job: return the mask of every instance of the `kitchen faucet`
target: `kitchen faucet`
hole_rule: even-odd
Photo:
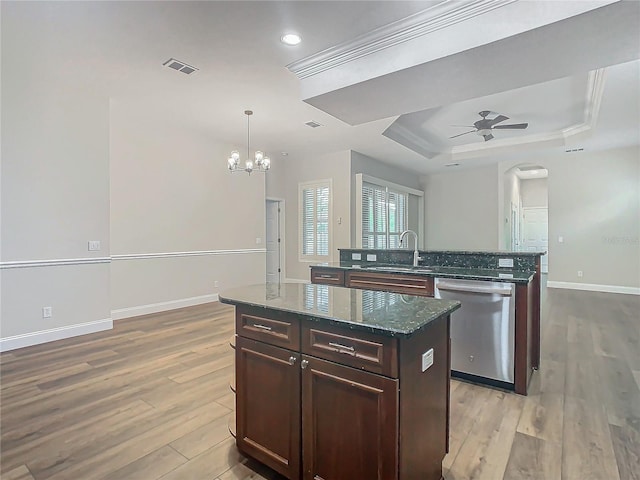
[[[400,238],[399,241],[401,246],[403,243],[404,237],[409,233],[413,234],[415,247],[413,254],[413,266],[417,268],[419,260],[422,260],[422,257],[419,256],[418,247],[418,238],[416,232],[415,232],[411,230],[405,230],[400,234]]]

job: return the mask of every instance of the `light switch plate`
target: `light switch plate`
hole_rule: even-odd
[[[361,260],[361,253],[352,253],[352,260]]]
[[[514,263],[512,258],[501,258],[500,257],[498,266],[501,267],[513,268]]]
[[[377,259],[377,255],[375,254],[367,254],[366,258],[368,262],[369,261],[376,261]]]
[[[434,352],[433,347],[426,352],[422,354],[422,372],[426,371],[429,368],[433,365],[434,359]]]

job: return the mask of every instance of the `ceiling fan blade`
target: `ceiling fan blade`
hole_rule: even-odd
[[[483,135],[483,136],[486,142],[487,141],[488,141],[494,138],[495,137],[491,134],[486,134],[488,135]]]
[[[476,130],[472,130],[470,131],[455,135],[451,137],[448,138],[452,139],[450,138],[455,138],[460,136],[465,135],[469,133],[473,133],[477,131]]]
[[[487,121],[488,127],[491,127],[503,121],[508,119],[509,117],[502,115],[498,115],[496,118],[492,119],[491,119]]]
[[[492,129],[525,129],[528,127],[528,123],[521,123],[519,124],[498,125],[493,126]]]
[[[473,125],[450,125],[450,127],[460,127],[475,128],[475,126]]]

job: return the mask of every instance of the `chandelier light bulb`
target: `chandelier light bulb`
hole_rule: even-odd
[[[255,158],[256,164],[260,164],[262,161],[264,157],[264,156],[263,152],[258,150],[258,151],[255,152]]]
[[[253,162],[251,160],[247,160],[245,164],[246,166],[245,170],[250,173],[253,169]]]
[[[235,160],[231,157],[229,157],[228,160],[228,167],[231,171],[232,170],[237,166],[237,161]]]
[[[268,157],[264,157],[262,164],[264,169],[267,170],[270,168],[270,158]]]
[[[240,157],[239,152],[234,150],[234,151],[231,152],[231,157],[233,160],[237,162],[238,161]]]

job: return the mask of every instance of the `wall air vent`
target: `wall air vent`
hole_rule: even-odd
[[[319,123],[314,121],[309,121],[304,124],[312,128],[316,128],[321,126],[323,125]]]
[[[570,148],[565,150],[565,153],[570,153],[581,152],[585,149],[583,148]]]
[[[164,66],[186,74],[191,74],[200,69],[189,65],[173,58],[171,58],[162,64]]]

